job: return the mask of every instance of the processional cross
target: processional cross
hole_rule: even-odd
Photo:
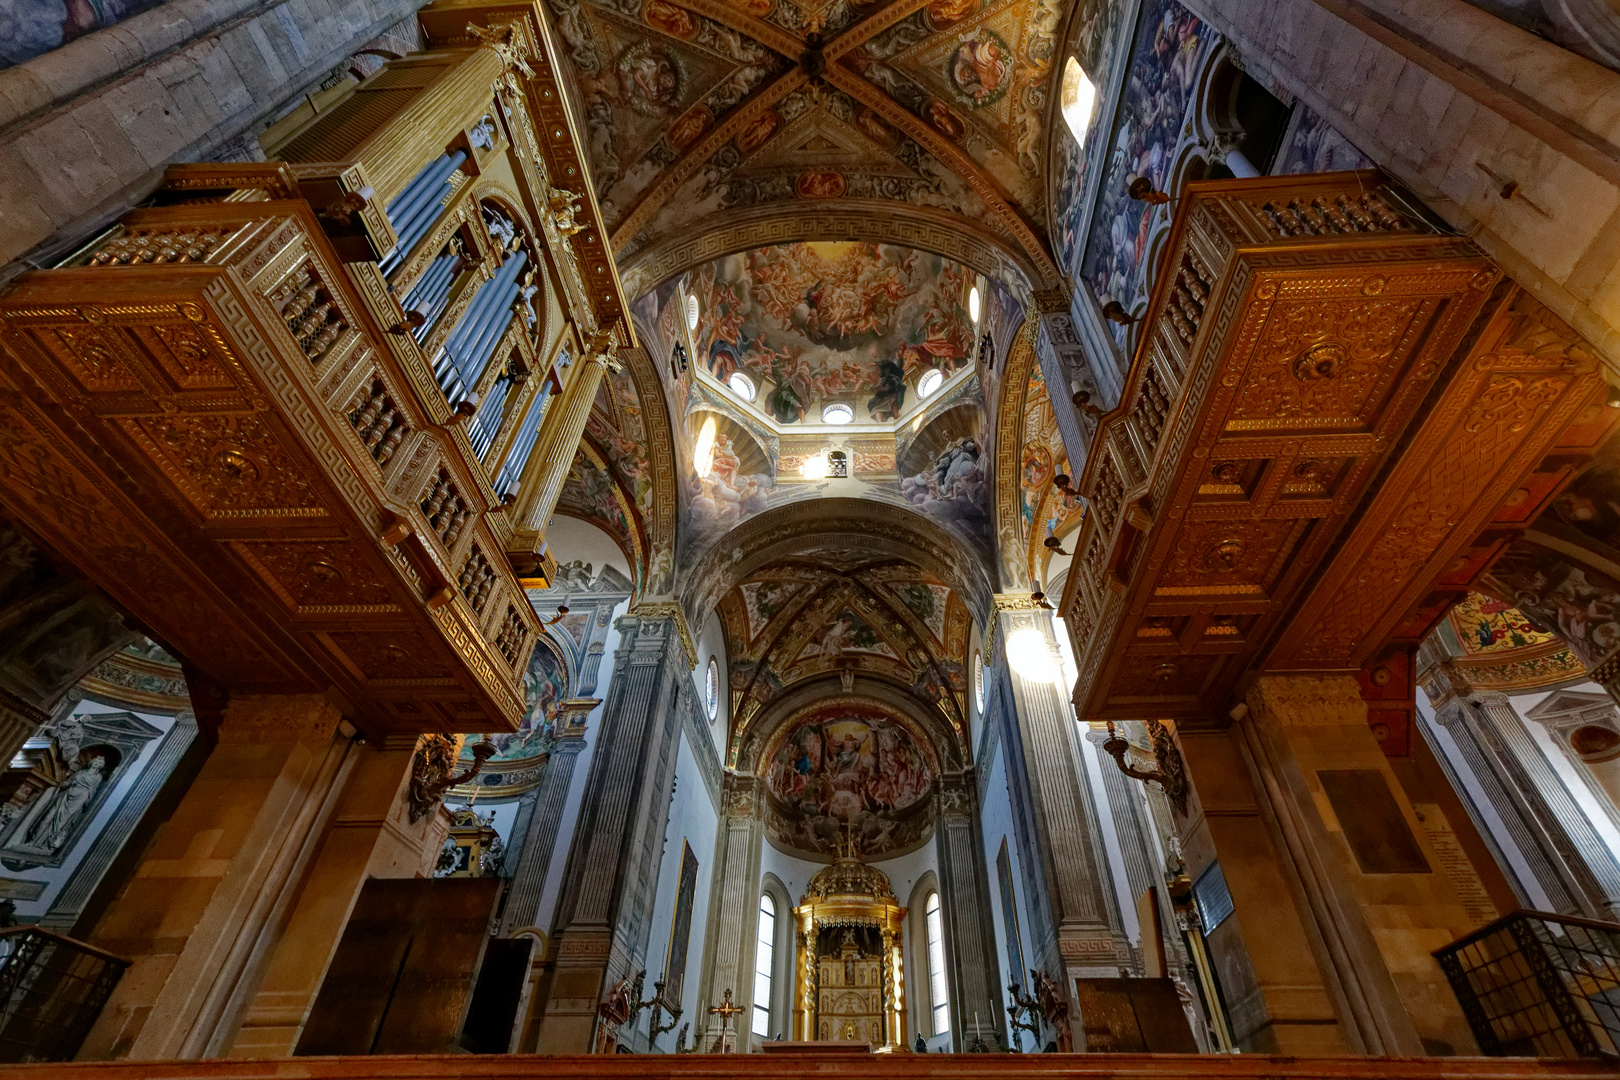
[[[721,1053],[730,1052],[727,1048],[729,1044],[729,1026],[731,1018],[745,1011],[742,1007],[734,1005],[732,1001],[732,991],[729,987],[724,992],[722,1004],[708,1008],[709,1014],[720,1016],[722,1025],[721,1042]]]

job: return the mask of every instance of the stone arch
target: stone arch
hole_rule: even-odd
[[[814,209],[771,204],[731,210],[700,220],[677,236],[667,237],[622,258],[620,274],[627,295],[640,296],[665,281],[719,257],[758,247],[802,241],[856,241],[891,244],[931,252],[959,262],[1002,283],[1022,299],[1043,283],[1042,275],[1016,245],[981,226],[940,210],[860,200],[833,199],[819,201]]]
[[[820,498],[772,508],[715,539],[687,576],[680,600],[690,619],[714,608],[722,596],[747,578],[748,574],[769,562],[798,554],[810,543],[856,545],[871,553],[873,559],[893,556],[936,568],[945,582],[961,594],[981,626],[987,621],[993,587],[983,560],[943,527],[917,513],[876,500],[848,498]]]

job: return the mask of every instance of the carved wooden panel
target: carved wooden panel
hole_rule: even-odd
[[[1073,628],[1080,677],[1075,700],[1087,718],[1169,716],[1223,722],[1229,689],[1246,669],[1356,670],[1391,639],[1497,511],[1509,500],[1592,400],[1600,381],[1590,356],[1533,301],[1500,282],[1500,273],[1468,243],[1435,234],[1375,172],[1192,185],[1177,216],[1159,280],[1121,404],[1100,423],[1081,486],[1091,506],[1061,607]]]

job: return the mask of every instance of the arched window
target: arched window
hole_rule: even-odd
[[[938,892],[930,892],[925,905],[926,941],[933,1034],[937,1036],[950,1031],[949,1002],[945,965],[940,901]]]
[[[771,1034],[771,975],[776,954],[776,900],[771,899],[771,892],[760,892],[760,934],[753,944],[753,1033],[763,1039]]]
[[[1096,88],[1075,58],[1071,56],[1066,61],[1060,91],[1060,98],[1063,117],[1077,143],[1084,147],[1096,104],[1097,96]]]
[[[719,675],[717,659],[712,656],[706,672],[705,689],[705,707],[708,719],[712,723],[717,717],[719,701]]]
[[[770,1035],[776,905],[770,893],[761,893],[756,946],[752,1026],[753,1033],[764,1038]]]

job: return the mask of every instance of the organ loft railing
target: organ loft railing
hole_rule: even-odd
[[[20,277],[0,301],[0,502],[219,685],[268,692],[342,691],[356,706],[356,723],[379,733],[516,729],[522,706],[520,678],[539,628],[522,583],[554,572],[543,537],[605,368],[631,341],[628,320],[554,74],[549,34],[538,6],[439,2],[419,12],[429,48],[311,100],[263,137],[270,163],[174,166],[153,198],[58,266]]]

